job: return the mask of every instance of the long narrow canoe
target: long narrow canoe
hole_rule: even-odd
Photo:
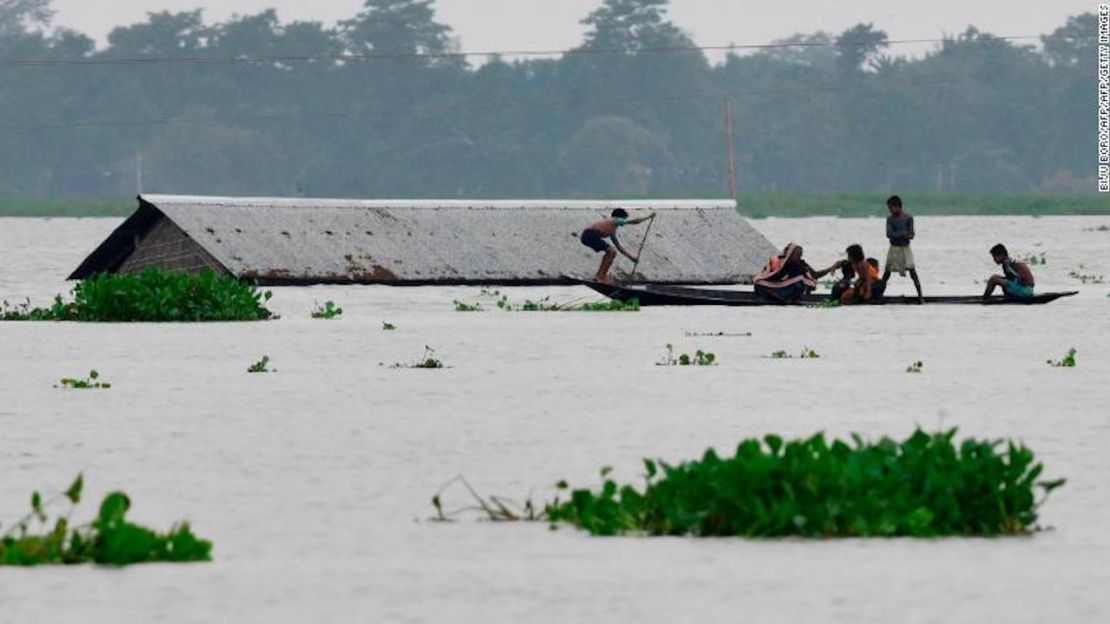
[[[641,306],[774,306],[782,304],[767,301],[759,297],[752,290],[718,290],[677,286],[646,284],[608,284],[580,279],[580,283],[609,298],[622,301],[637,299]],[[924,304],[971,305],[1035,305],[1046,304],[1061,298],[1076,295],[1078,291],[1036,294],[1033,298],[1020,300],[997,296],[985,299],[981,296],[932,296],[924,298]],[[917,297],[897,296],[882,297],[880,305],[918,305]],[[804,297],[800,305],[820,304],[828,301],[828,296],[814,294]]]

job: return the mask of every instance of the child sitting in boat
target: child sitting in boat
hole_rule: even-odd
[[[880,279],[879,268],[877,260],[867,258],[860,244],[853,244],[847,248],[848,262],[857,279],[853,285],[841,293],[840,300],[842,305],[877,302],[881,300],[885,285]]]
[[[629,213],[620,207],[611,212],[611,217],[594,222],[581,234],[580,239],[583,244],[597,252],[604,254],[596,276],[598,282],[609,283],[610,279],[608,273],[618,251],[634,262],[639,261],[636,257],[629,253],[620,245],[617,235],[618,228],[628,225],[635,225],[645,222],[654,217],[654,213],[638,219],[629,219]],[[612,242],[612,246],[606,241],[607,237]]]
[[[1006,246],[997,243],[990,251],[994,262],[1002,267],[1003,275],[995,275],[990,277],[987,283],[987,287],[983,295],[984,299],[989,298],[997,287],[1001,287],[1005,298],[1020,300],[1034,298],[1035,277],[1026,263],[1010,258]]]
[[[820,271],[815,270],[803,259],[804,248],[791,242],[781,254],[772,255],[763,270],[754,279],[755,291],[762,299],[776,303],[797,303],[806,295],[812,292],[817,286],[816,280],[837,269],[838,264]]]

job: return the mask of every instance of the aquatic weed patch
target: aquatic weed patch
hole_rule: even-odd
[[[1047,265],[1046,253],[1035,254],[1037,253],[1030,253],[1020,257],[1020,260],[1031,266],[1038,265]]]
[[[62,378],[56,388],[77,389],[109,389],[113,386],[110,383],[99,381],[99,372],[95,370],[91,370],[86,378],[82,379],[78,378]]]
[[[263,355],[261,359],[252,364],[247,370],[248,373],[256,374],[273,373],[279,372],[275,369],[270,369],[269,367],[270,359],[268,355]]]
[[[1104,275],[1086,274],[1074,270],[1069,273],[1069,278],[1080,281],[1084,285],[1102,285],[1106,283]],[[1082,265],[1079,269],[1086,269]]]
[[[796,356],[799,359],[820,359],[821,357],[820,353],[815,350],[805,346],[799,355],[795,356],[785,350],[779,350],[772,352],[769,359],[795,359]]]
[[[73,511],[80,504],[84,482],[80,474],[66,491],[46,502],[37,491],[32,494],[30,513],[12,525],[0,539],[0,566],[31,566],[49,564],[77,564],[92,563],[116,566],[153,562],[198,562],[211,560],[212,542],[196,537],[187,522],[178,523],[165,534],[128,522],[126,517],[131,505],[130,499],[124,492],[112,492],[105,497],[94,520],[88,524],[70,527]],[[52,505],[63,500],[70,501],[67,514],[52,518],[46,513]],[[41,527],[42,533],[31,532],[35,525]]]
[[[906,370],[907,373],[915,374],[919,374],[923,372],[923,361],[916,361],[909,365]]]
[[[1073,368],[1077,366],[1077,349],[1071,348],[1061,360],[1046,360],[1046,363],[1055,368]]]
[[[579,489],[571,491],[569,501],[557,499],[545,507],[544,517],[553,523],[568,523],[598,536],[620,534],[767,537],[891,537],[990,536],[1024,534],[1036,530],[1037,512],[1050,492],[1063,485],[1065,480],[1039,481],[1044,465],[1035,462],[1033,452],[1020,443],[969,439],[956,443],[956,430],[930,435],[919,429],[902,442],[884,438],[872,443],[854,435],[850,444],[839,440],[828,441],[823,434],[788,442],[775,435],[741,441],[732,457],[722,457],[710,448],[700,459],[675,465],[645,459],[645,484],[642,489],[610,479],[603,469],[601,490]]]
[[[328,300],[322,307],[316,302],[310,316],[314,319],[319,319],[330,320],[340,317],[343,313],[343,309],[335,304],[332,300]]]
[[[382,331],[394,331],[398,328],[394,323],[388,322],[382,322]]]
[[[271,292],[260,293],[253,285],[241,282],[228,275],[219,275],[210,270],[195,274],[169,272],[151,268],[137,274],[101,274],[82,281],[72,289],[72,302],[64,302],[59,295],[49,308],[30,308],[30,304],[12,307],[5,303],[0,314],[0,320],[18,321],[142,322],[198,322],[267,320],[274,316],[264,305],[272,296]]]
[[[498,310],[509,312],[639,312],[641,308],[639,299],[631,299],[627,301],[613,300],[590,302],[553,302],[549,296],[538,300],[527,299],[522,302],[513,302],[499,291],[483,291],[483,296],[492,295],[498,296],[492,304]],[[455,312],[481,312],[487,309],[481,301],[470,303],[454,299]]]
[[[696,351],[693,356],[684,353],[676,355],[672,344],[667,344],[665,350],[662,360],[656,363],[657,366],[713,366],[717,365],[716,354],[700,350]]]
[[[434,349],[426,345],[424,354],[419,360],[409,363],[396,363],[390,366],[391,369],[442,369],[447,368],[442,360],[437,355]]]

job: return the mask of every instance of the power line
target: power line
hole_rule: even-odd
[[[730,52],[798,48],[819,48],[853,46],[888,46],[944,43],[953,39],[947,38],[929,38],[925,39],[888,39],[877,41],[831,41],[787,42],[760,44],[739,44],[696,46],[669,46],[634,48],[581,48],[553,50],[510,50],[488,51],[384,53],[375,52],[292,55],[178,56],[154,57],[59,59],[0,59],[0,68],[106,67],[138,67],[175,64],[186,65],[257,64],[301,63],[322,61],[331,62],[430,60],[453,60],[475,58],[566,56],[625,54],[658,54],[691,52]],[[1039,39],[1039,35],[987,36],[980,39],[965,40],[960,43],[1012,42]]]
[[[90,128],[118,128],[187,125],[217,125],[250,122],[287,122],[322,121],[383,116],[411,116],[434,115],[462,111],[503,110],[509,107],[518,108],[526,107],[537,110],[570,109],[583,104],[581,98],[535,104],[527,104],[518,98],[516,102],[499,100],[469,105],[447,105],[435,107],[382,109],[358,111],[326,111],[314,113],[281,113],[204,118],[172,117],[141,120],[92,120],[24,125],[0,125],[0,131],[68,130]],[[856,86],[830,85],[793,89],[774,89],[734,92],[640,95],[589,101],[595,105],[614,105],[647,102],[674,102],[704,100],[716,101],[763,96],[858,91],[895,91],[907,89],[937,90],[957,86],[955,80],[883,86]]]

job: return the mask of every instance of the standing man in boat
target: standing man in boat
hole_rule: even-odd
[[[995,275],[989,278],[983,297],[985,299],[989,298],[997,287],[1001,287],[1005,297],[1017,300],[1030,299],[1034,297],[1035,279],[1027,263],[1010,258],[1006,247],[1002,244],[996,244],[990,251],[994,262],[1002,267],[1004,275]]]
[[[654,213],[638,219],[629,219],[629,213],[620,207],[611,212],[611,217],[599,220],[593,223],[581,233],[580,239],[583,244],[597,252],[604,254],[596,276],[596,281],[609,284],[610,280],[608,273],[618,251],[634,263],[639,259],[623,248],[619,242],[616,231],[621,227],[628,225],[634,225],[646,222],[654,217]],[[612,242],[611,246],[606,239]]]
[[[896,272],[903,277],[908,272],[915,286],[919,304],[924,302],[921,284],[916,269],[913,254],[910,245],[915,236],[914,223],[913,217],[904,211],[902,200],[897,194],[887,199],[887,206],[890,214],[886,222],[886,234],[890,242],[890,246],[886,261],[886,268],[882,278],[883,285],[887,284],[892,272]]]

